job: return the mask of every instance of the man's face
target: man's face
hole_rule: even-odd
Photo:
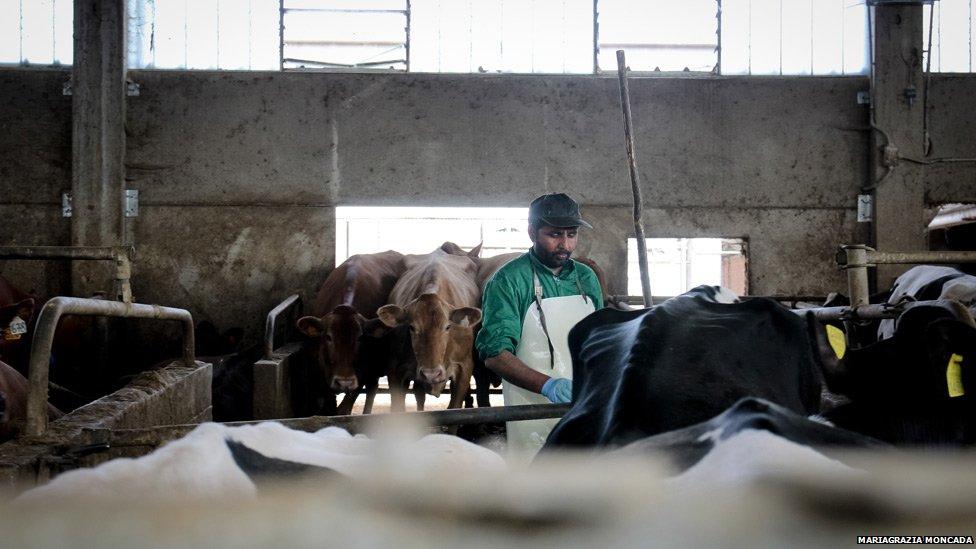
[[[533,243],[533,248],[537,256],[543,264],[550,268],[555,269],[561,268],[570,258],[577,244],[578,236],[578,227],[565,227],[561,228],[544,225],[535,231],[530,224],[529,230],[530,238]]]

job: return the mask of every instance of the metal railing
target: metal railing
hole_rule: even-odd
[[[131,256],[134,250],[132,247],[100,247],[78,246],[0,246],[0,259],[41,260],[63,259],[76,260],[107,260],[115,262],[115,299],[127,303],[132,302],[131,279]]]
[[[58,296],[53,298],[46,303],[39,314],[33,337],[29,366],[27,413],[25,431],[26,436],[40,436],[46,431],[48,424],[47,408],[50,355],[56,329],[61,317],[68,314],[75,315],[171,320],[181,322],[183,329],[183,360],[187,366],[195,365],[194,350],[195,346],[193,318],[187,310],[153,305]]]
[[[851,308],[858,308],[869,304],[868,268],[883,264],[941,264],[976,263],[976,251],[936,251],[914,252],[880,252],[870,247],[863,245],[844,245],[837,251],[836,260],[840,268],[847,271],[848,285]]]
[[[840,268],[847,271],[848,289],[850,300],[850,306],[820,307],[793,309],[799,315],[812,314],[820,321],[841,320],[845,321],[898,318],[906,304],[869,304],[868,268],[883,264],[943,264],[976,263],[976,252],[964,251],[880,252],[866,245],[844,245],[839,248],[835,258]]]
[[[281,302],[268,313],[266,320],[264,346],[264,359],[272,359],[275,348],[275,339],[277,328],[279,318],[290,312],[292,317],[297,316],[293,311],[300,311],[302,306],[301,298],[299,294],[293,294]],[[287,339],[287,329],[284,337]]]
[[[539,404],[529,405],[444,410],[385,414],[337,416],[315,416],[304,418],[280,419],[272,420],[292,429],[313,432],[332,425],[357,433],[386,422],[413,419],[421,424],[443,426],[455,426],[476,424],[560,418],[570,410],[572,404]],[[106,429],[86,429],[88,443],[107,443],[111,447],[142,446],[158,446],[168,441],[181,438],[195,428],[198,424],[186,424],[137,429],[110,430]],[[230,427],[257,424],[263,421],[232,422],[222,424]]]

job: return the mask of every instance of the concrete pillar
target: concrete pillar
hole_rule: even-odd
[[[126,77],[125,62],[125,0],[74,0],[74,62],[72,72],[72,183],[73,211],[71,223],[71,244],[77,246],[110,246],[122,244],[124,225],[123,209],[124,179]],[[72,294],[86,296],[97,290],[111,291],[111,281],[114,265],[108,262],[75,262],[72,266]]]
[[[924,156],[922,95],[923,79],[923,14],[921,5],[880,5],[875,8],[875,88],[873,97],[876,123],[890,138],[890,143],[878,132],[873,132],[875,147],[890,146],[888,155],[897,154],[919,159]],[[898,160],[876,191],[875,227],[876,248],[883,251],[912,251],[925,249],[924,228],[924,191],[922,166]],[[908,266],[886,266],[877,268],[878,289],[888,288],[893,278],[906,270]],[[882,177],[888,169],[884,166],[886,154],[879,151],[875,179]]]

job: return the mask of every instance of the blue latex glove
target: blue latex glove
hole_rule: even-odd
[[[571,401],[572,395],[572,381],[565,378],[550,378],[543,386],[540,393],[554,403],[567,403]]]

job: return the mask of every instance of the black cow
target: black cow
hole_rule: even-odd
[[[605,309],[589,315],[572,329],[568,340],[573,362],[573,406],[551,433],[545,447],[624,445],[641,438],[693,425],[718,415],[744,397],[758,397],[805,416],[819,411],[822,377],[813,339],[808,336],[808,323],[773,300],[760,298],[734,303],[714,303],[715,289],[699,288],[649,309],[632,311]]]
[[[253,364],[261,358],[262,349],[260,345],[243,345],[243,330],[239,328],[232,328],[220,333],[210,321],[201,321],[195,329],[196,350],[199,360],[213,364],[212,385],[213,421],[236,421],[253,419]]]

